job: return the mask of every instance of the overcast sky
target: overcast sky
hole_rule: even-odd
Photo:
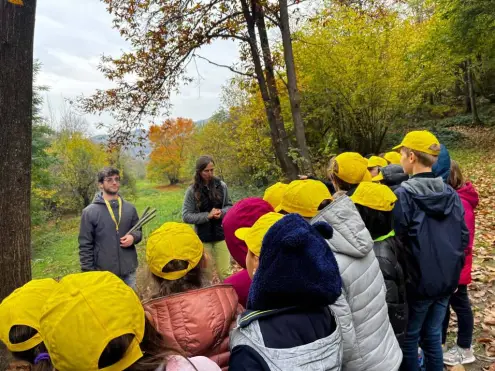
[[[107,88],[111,85],[97,69],[101,54],[116,56],[120,55],[121,50],[126,49],[126,44],[116,30],[112,29],[112,20],[103,3],[98,0],[43,0],[37,2],[37,10],[34,53],[35,58],[41,60],[42,68],[37,83],[48,86],[51,90],[46,94],[44,114],[48,116],[48,109],[46,101],[50,101],[52,108],[56,110],[62,103],[65,98],[73,98],[81,94],[89,95],[99,88]],[[197,64],[202,77],[200,87],[196,84],[181,88],[181,93],[173,98],[172,117],[187,117],[196,120],[209,118],[219,107],[221,86],[231,77],[230,71],[213,66],[202,60],[197,60]],[[216,62],[229,65],[237,59],[237,48],[235,44],[227,41],[218,41],[202,50],[200,54]],[[93,124],[99,121],[111,123],[111,119],[107,114],[100,117],[88,117],[89,122]],[[197,76],[194,65],[190,69],[193,77]],[[99,132],[92,125],[93,133]]]

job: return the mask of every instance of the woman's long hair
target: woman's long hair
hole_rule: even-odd
[[[162,297],[197,289],[207,286],[207,278],[203,267],[205,264],[205,257],[203,257],[196,267],[191,270],[182,278],[175,280],[167,280],[155,275],[150,272],[152,284],[150,290],[151,291],[150,296],[151,299]],[[163,272],[171,272],[183,270],[187,268],[188,262],[181,260],[172,260],[163,268]]]
[[[168,356],[178,355],[188,359],[180,350],[173,349],[166,346],[165,341],[162,336],[155,328],[146,316],[145,321],[145,331],[143,340],[140,345],[140,347],[144,355],[132,365],[125,370],[128,371],[154,371],[162,366],[166,366]],[[134,335],[130,334],[126,334],[118,337],[110,341],[100,356],[98,364],[99,369],[105,368],[119,361],[124,355],[134,339]],[[53,366],[49,360],[43,360],[34,366],[33,371],[55,370]],[[195,369],[194,365],[190,363]]]
[[[215,164],[215,163],[212,157],[207,155],[202,155],[204,156],[200,156],[196,162],[195,173],[193,180],[193,189],[197,207],[199,209],[201,205],[201,190],[203,186],[203,180],[201,176],[201,172],[211,163]],[[215,201],[220,201],[221,196],[219,192],[215,186],[209,186],[209,199]],[[216,179],[214,177],[212,184]]]

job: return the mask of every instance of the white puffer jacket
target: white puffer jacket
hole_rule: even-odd
[[[383,277],[373,250],[373,241],[361,218],[359,213],[351,200],[348,196],[341,196],[319,213],[311,222],[325,221],[333,227],[334,233],[333,238],[327,241],[336,258],[342,278],[342,294],[339,299],[331,308],[339,319],[342,330],[344,348],[343,371],[393,371],[399,369],[402,359],[402,353],[392,327],[389,321],[386,300],[386,290]]]

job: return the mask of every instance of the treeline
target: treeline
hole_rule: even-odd
[[[330,155],[344,150],[357,151],[363,154],[378,153],[387,148],[393,136],[400,136],[402,131],[427,120],[434,120],[464,114],[471,114],[470,123],[480,125],[483,121],[478,112],[479,105],[495,103],[495,11],[489,1],[469,1],[455,0],[415,1],[390,2],[350,1],[326,2],[313,16],[306,18],[292,35],[294,57],[300,94],[300,106],[314,171],[324,171]],[[158,132],[173,132],[164,127],[172,124],[175,131],[187,128],[180,139],[181,145],[163,146],[159,153],[154,149],[149,168],[154,177],[161,172],[171,174],[170,181],[174,182],[193,167],[191,159],[202,153],[212,154],[217,162],[218,173],[232,183],[247,184],[265,184],[283,175],[273,147],[272,135],[259,85],[250,76],[238,76],[225,87],[222,98],[222,108],[205,125],[195,128],[190,120],[169,120],[165,126],[154,126],[149,134],[155,146],[153,136]],[[273,51],[282,118],[291,144],[288,152],[293,161],[303,168],[292,117],[291,107],[282,55],[284,50],[281,43]],[[157,163],[168,162],[165,147],[175,153],[178,147],[183,148],[174,159],[173,171],[157,167]]]

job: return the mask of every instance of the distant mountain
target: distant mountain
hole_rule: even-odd
[[[143,154],[146,159],[152,151],[150,143],[148,139],[146,139],[140,142],[138,140],[140,134],[140,130],[135,130],[133,134],[133,138],[135,143],[130,144],[125,150],[125,152],[133,157],[142,156]],[[94,142],[98,144],[107,144],[109,139],[109,135],[104,134],[98,135],[89,138]]]

